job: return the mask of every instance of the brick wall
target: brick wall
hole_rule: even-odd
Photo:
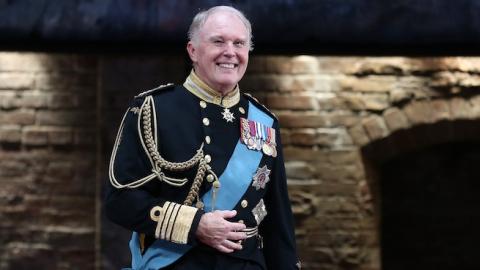
[[[253,56],[247,74],[241,83],[242,89],[255,95],[268,106],[280,119],[290,193],[296,219],[299,250],[305,269],[381,269],[378,230],[379,216],[376,171],[376,162],[387,159],[401,152],[437,142],[479,138],[480,131],[461,121],[478,119],[480,115],[480,97],[477,93],[480,86],[480,59],[463,57],[419,58],[388,57]],[[115,134],[122,114],[132,97],[139,92],[166,82],[181,83],[190,70],[185,55],[103,55],[99,56],[25,53],[0,53],[0,203],[0,269],[27,269],[33,266],[39,269],[94,269],[95,261],[105,269],[117,269],[129,263],[127,244],[129,233],[104,219],[98,220],[102,193],[98,187],[107,181],[106,166]],[[103,257],[95,259],[95,251],[101,243]],[[412,128],[420,126],[425,127],[421,132],[411,133]]]
[[[95,230],[96,150],[96,59],[85,56],[23,53],[0,53],[0,232],[0,269],[92,269],[95,261]]]

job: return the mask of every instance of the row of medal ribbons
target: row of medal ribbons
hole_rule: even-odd
[[[263,151],[263,153],[269,156],[275,157],[277,156],[276,141],[276,135],[275,129],[264,125],[258,122],[250,120],[244,118],[240,118],[241,140],[248,148],[252,150]]]

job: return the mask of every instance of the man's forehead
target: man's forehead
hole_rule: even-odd
[[[225,11],[219,11],[210,15],[206,20],[204,24],[201,28],[203,29],[207,28],[208,31],[212,31],[219,30],[225,28],[229,29],[235,25],[238,25],[243,30],[238,32],[245,32],[248,36],[248,31],[246,26],[243,21],[239,18],[237,14],[231,12]]]
[[[208,40],[221,39],[227,38],[231,36],[229,36],[221,34],[214,33],[210,33],[210,35],[209,36],[207,32],[206,38],[207,37]],[[238,40],[242,40],[245,41],[247,40],[247,36],[245,35],[241,35],[237,34],[234,38]]]

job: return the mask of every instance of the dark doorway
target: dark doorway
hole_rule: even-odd
[[[382,264],[384,270],[426,269],[439,270],[447,269],[452,270],[480,269],[478,246],[480,242],[480,143],[463,142],[437,145],[399,156],[388,161],[381,168],[381,234]]]

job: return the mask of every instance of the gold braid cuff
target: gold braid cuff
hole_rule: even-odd
[[[158,206],[153,207],[150,212],[150,218],[157,223],[155,234],[155,238],[182,244],[187,244],[188,240],[188,235],[190,231],[194,217],[198,209],[194,207],[187,206],[167,201],[162,207]]]

